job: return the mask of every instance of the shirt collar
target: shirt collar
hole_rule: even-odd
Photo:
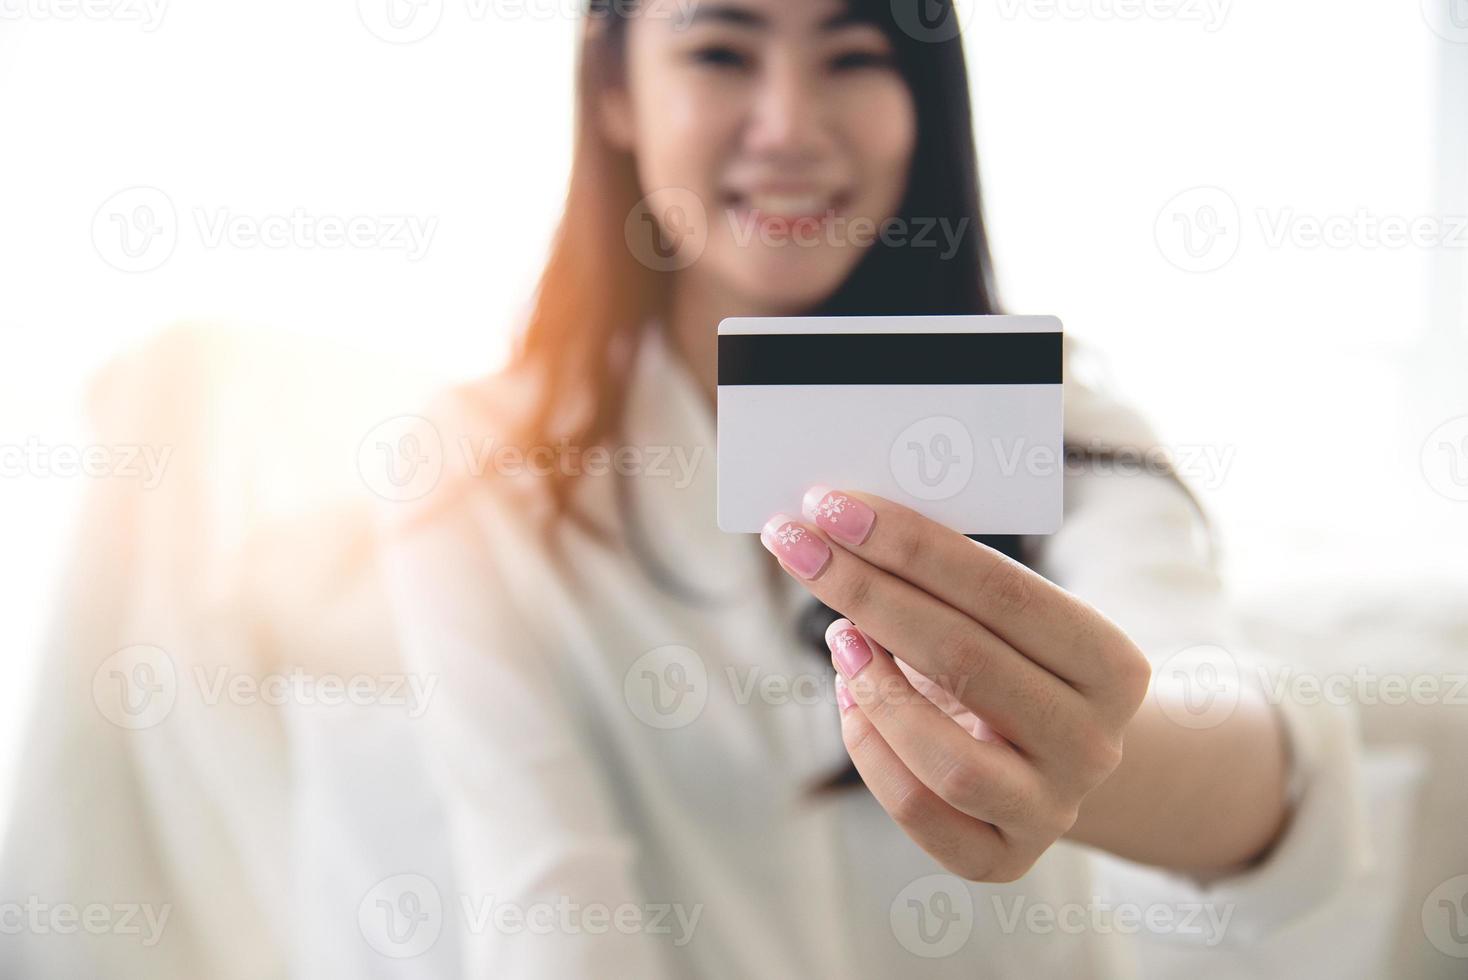
[[[767,572],[765,554],[755,535],[725,533],[717,527],[716,433],[714,412],[690,368],[672,350],[661,323],[654,321],[646,326],[634,363],[620,443],[640,464],[638,475],[625,481],[627,509],[649,557],[685,589],[708,599],[734,598],[761,584]]]

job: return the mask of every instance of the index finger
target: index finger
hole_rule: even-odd
[[[1078,687],[1108,682],[1112,676],[1098,643],[1096,612],[1092,608],[1019,562],[899,504],[874,495],[816,485],[804,495],[802,514],[837,544],[874,565],[894,574],[985,625],[1011,646],[1056,675]]]

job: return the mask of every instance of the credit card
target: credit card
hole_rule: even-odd
[[[758,533],[768,518],[779,512],[798,514],[804,492],[813,484],[868,492],[897,501],[964,534],[1050,534],[1061,527],[1063,471],[1063,327],[1056,317],[1019,315],[729,318],[719,324],[717,376],[717,510],[719,527],[726,532]]]

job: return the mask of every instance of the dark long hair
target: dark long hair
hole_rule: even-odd
[[[578,66],[578,96],[573,163],[565,209],[526,329],[520,335],[510,369],[532,377],[537,398],[525,421],[527,445],[567,439],[572,445],[591,446],[613,441],[622,421],[633,357],[646,323],[663,312],[671,273],[656,272],[636,260],[623,240],[624,222],[642,197],[632,156],[609,145],[596,123],[596,94],[622,80],[627,26],[635,5],[625,0],[589,0]],[[981,205],[968,73],[951,0],[847,0],[852,17],[880,28],[892,46],[895,66],[910,89],[917,114],[916,139],[907,188],[896,218],[912,229],[931,222],[958,234],[956,247],[939,249],[878,239],[871,244],[843,285],[808,315],[941,314],[989,314],[997,312],[992,265]],[[625,476],[617,481],[621,529],[600,527],[572,504],[573,475],[550,475],[547,535],[555,550],[555,526],[567,519],[603,539],[620,537],[656,585],[692,603],[718,602],[691,589],[657,559],[637,522]],[[802,633],[810,648],[828,663],[823,631],[836,613],[814,602],[803,620]],[[1023,538],[1006,535],[975,539],[1026,564],[1029,550]],[[898,21],[902,3],[926,4],[924,20]],[[853,767],[830,781],[828,787],[860,782]],[[1106,455],[1088,448],[1082,455]]]
[[[510,369],[533,377],[539,396],[525,422],[529,437],[567,438],[572,445],[594,446],[613,436],[622,420],[631,361],[646,322],[662,313],[672,273],[657,272],[638,262],[624,242],[624,223],[642,197],[632,156],[611,146],[597,125],[597,95],[622,81],[627,27],[636,5],[628,0],[591,0],[584,23],[578,70],[578,98],[572,169],[565,208],[526,328],[519,336]],[[811,314],[979,314],[995,312],[991,264],[981,208],[966,64],[958,38],[925,42],[903,31],[894,17],[892,0],[847,0],[852,16],[879,27],[890,40],[897,68],[911,90],[917,114],[917,134],[908,187],[898,215],[911,229],[941,221],[961,233],[955,248],[918,247],[880,239],[871,244],[845,283]],[[572,477],[552,477],[550,485],[554,514],[587,524],[571,503]],[[910,0],[953,15],[949,1]]]

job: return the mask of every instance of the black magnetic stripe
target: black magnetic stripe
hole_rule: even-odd
[[[871,384],[914,385],[975,384],[1059,384],[1062,380],[1062,334],[1058,332],[1018,333],[793,334],[725,334],[718,337],[718,385],[814,385]]]

